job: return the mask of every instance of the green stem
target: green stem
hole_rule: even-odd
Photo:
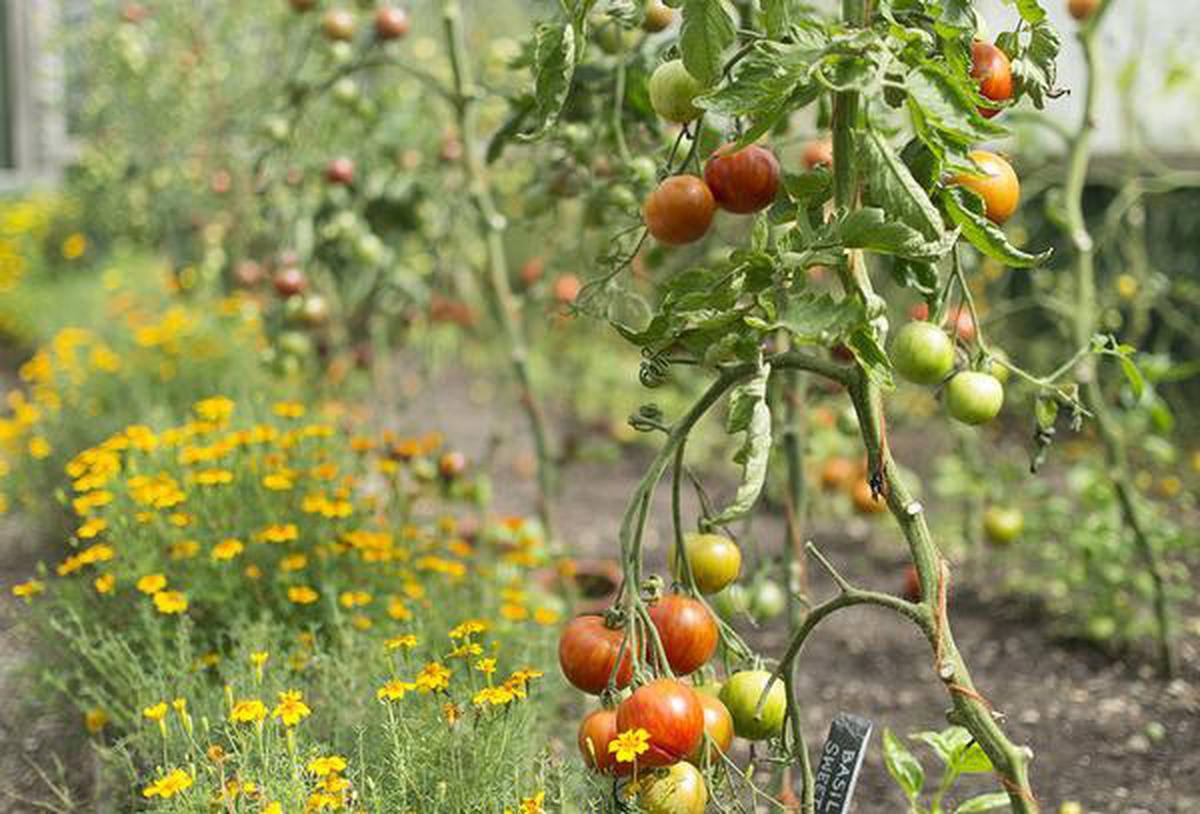
[[[1100,65],[1096,51],[1096,33],[1103,16],[1112,5],[1112,0],[1106,0],[1090,21],[1079,29],[1078,37],[1084,53],[1086,72],[1083,112],[1079,127],[1071,143],[1065,187],[1065,200],[1068,234],[1076,250],[1074,268],[1076,303],[1074,323],[1075,340],[1081,346],[1089,344],[1097,328],[1097,295],[1095,275],[1095,244],[1089,232],[1083,210],[1083,197],[1087,181],[1100,75]],[[1082,400],[1093,416],[1104,451],[1113,489],[1120,505],[1123,521],[1131,533],[1152,581],[1154,612],[1158,629],[1159,669],[1164,678],[1174,673],[1173,622],[1167,591],[1167,582],[1160,557],[1147,533],[1139,494],[1130,479],[1126,439],[1112,418],[1098,381],[1096,355],[1082,359],[1079,370]]]
[[[511,366],[519,391],[519,401],[528,421],[537,456],[538,514],[549,539],[554,538],[551,498],[555,481],[554,465],[546,419],[532,377],[526,340],[517,315],[518,308],[511,289],[503,236],[507,223],[498,211],[492,197],[488,175],[480,155],[476,111],[478,94],[468,60],[461,0],[444,0],[443,9],[444,32],[452,69],[454,90],[452,103],[463,147],[463,162],[471,200],[476,211],[480,230],[484,233],[487,256],[487,281],[492,307],[509,349]]]

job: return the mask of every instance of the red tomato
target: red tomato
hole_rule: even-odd
[[[678,175],[667,178],[647,197],[643,209],[644,218],[649,232],[660,242],[670,245],[683,245],[700,239],[708,230],[715,214],[716,202],[710,189],[700,178],[688,175]]]
[[[694,751],[704,733],[704,712],[696,694],[690,687],[674,679],[659,678],[639,688],[617,707],[617,729],[618,733],[641,728],[650,734],[649,749],[638,758],[639,765],[643,767],[667,766],[679,762]]]
[[[376,36],[381,40],[392,40],[402,38],[408,33],[410,25],[408,13],[404,9],[393,7],[382,7],[377,10],[375,17],[375,26]]]
[[[687,675],[705,664],[714,654],[718,640],[718,627],[712,615],[702,603],[693,598],[679,594],[669,594],[650,607],[649,612],[660,637],[668,662],[673,672],[678,675]]]
[[[605,689],[617,663],[624,636],[623,631],[609,628],[605,625],[603,617],[595,615],[578,616],[567,624],[560,636],[558,652],[560,665],[564,675],[575,687],[592,694],[598,694]],[[632,662],[630,652],[626,648],[615,683],[618,688],[627,686],[632,678]]]
[[[1072,17],[1079,21],[1084,21],[1091,17],[1095,12],[1099,6],[1100,0],[1068,0],[1068,10]]]
[[[554,281],[553,288],[554,297],[561,305],[569,305],[574,302],[577,297],[582,286],[578,277],[572,274],[568,274],[559,277]]]
[[[544,261],[539,257],[534,257],[525,262],[522,266],[520,272],[520,278],[523,284],[528,287],[533,285],[539,281],[542,277],[544,272]]]
[[[339,157],[331,160],[326,167],[326,177],[329,182],[336,185],[348,185],[353,183],[355,172],[355,166],[351,159],[343,157]]]
[[[307,286],[307,281],[303,272],[295,266],[287,266],[279,270],[274,276],[272,282],[278,294],[282,297],[291,297],[304,291]]]
[[[688,761],[697,765],[703,765],[709,762],[715,762],[716,756],[711,750],[715,749],[722,753],[727,753],[732,743],[734,732],[734,723],[730,712],[718,696],[709,692],[695,691],[696,696],[703,708],[704,722],[704,732],[707,736],[688,757]]]
[[[755,144],[735,152],[730,152],[731,145],[726,145],[716,151],[705,167],[704,179],[718,205],[726,211],[737,214],[749,214],[766,208],[775,200],[780,184],[780,166],[777,159],[769,150]]]
[[[1013,81],[1010,59],[1001,49],[990,43],[975,41],[972,45],[972,63],[971,76],[979,83],[981,95],[991,100],[1001,102],[1009,100],[1013,93]],[[1002,111],[998,108],[980,108],[979,112],[986,118],[992,118]]]
[[[877,500],[872,494],[872,490],[868,481],[864,478],[856,481],[851,489],[851,499],[856,510],[863,514],[878,514],[886,512],[888,508],[886,501],[881,497]]]
[[[609,744],[618,734],[615,710],[600,709],[591,713],[582,720],[578,732],[577,740],[585,764],[594,771],[604,774],[614,774],[620,776],[631,773],[634,763],[621,763],[616,761],[614,755],[609,752]]]
[[[833,160],[833,145],[831,140],[826,138],[810,140],[804,147],[802,154],[802,161],[807,169],[813,169],[818,166],[823,166],[827,168],[832,168]]]

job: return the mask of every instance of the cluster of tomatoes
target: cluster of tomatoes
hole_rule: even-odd
[[[324,37],[330,41],[341,42],[351,41],[356,35],[358,30],[358,20],[352,11],[340,8],[331,8],[325,12],[321,19],[321,30]],[[402,8],[385,6],[376,9],[374,20],[374,33],[377,39],[386,41],[402,38],[409,32],[410,22],[408,13]],[[318,0],[288,0],[291,7],[296,13],[305,13],[314,10],[318,4]]]
[[[639,806],[652,814],[701,814],[708,800],[708,792],[701,769],[723,759],[736,735],[749,740],[767,740],[781,735],[787,706],[784,686],[773,682],[760,711],[757,703],[772,678],[768,671],[753,669],[734,672],[724,683],[695,676],[714,656],[719,642],[718,625],[705,603],[685,592],[673,592],[651,600],[647,611],[658,641],[643,642],[639,649],[644,670],[636,673],[629,634],[634,625],[622,622],[613,615],[580,615],[566,625],[559,639],[559,662],[564,675],[577,689],[602,698],[606,706],[588,714],[579,725],[578,743],[584,762],[594,772],[616,778],[634,776]],[[696,591],[714,595],[731,585],[741,572],[741,554],[735,542],[720,534],[685,534],[683,552]],[[618,740],[640,734],[645,746],[630,760],[622,760]],[[681,583],[687,582],[684,563],[673,557],[672,567]]]

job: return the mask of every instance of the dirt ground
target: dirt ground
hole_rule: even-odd
[[[1165,685],[1144,665],[1115,662],[1089,649],[1050,640],[1033,610],[983,595],[986,578],[975,584],[958,579],[951,610],[954,633],[981,690],[1005,717],[1010,736],[1034,749],[1033,782],[1046,811],[1053,812],[1063,800],[1078,800],[1088,812],[1122,814],[1195,814],[1200,811],[1200,643],[1193,637],[1180,642],[1181,677]],[[845,711],[871,719],[876,728],[851,810],[864,813],[904,811],[904,800],[883,767],[879,736],[885,727],[899,734],[944,727],[948,699],[932,670],[929,646],[908,623],[876,609],[849,609],[826,621],[804,650],[799,677],[810,747],[819,748],[834,714]],[[24,578],[40,552],[30,531],[9,520],[0,530],[0,695],[9,701],[0,704],[0,811],[38,811],[20,800],[48,797],[47,784],[30,766],[53,766],[50,755],[58,753],[75,779],[92,769],[86,751],[64,734],[79,724],[49,710],[31,717],[21,713],[23,655],[29,645],[16,637],[9,585]],[[405,411],[391,420],[397,430],[441,430],[469,455],[491,460],[498,511],[530,512],[533,491],[523,425],[507,399],[494,397],[460,373],[420,388]],[[582,456],[563,475],[556,520],[566,542],[585,556],[605,556],[615,550],[617,525],[646,455],[634,450],[618,457]],[[860,525],[811,529],[812,538],[848,578],[861,585],[894,590],[906,556],[895,530],[882,520],[872,530]],[[670,515],[667,490],[660,488],[647,543],[650,558],[661,563]],[[767,655],[782,653],[786,631],[781,628],[749,632]],[[781,518],[768,515],[756,521],[755,533],[763,540],[781,539]],[[813,574],[812,592],[817,598],[832,594],[833,586],[822,574]],[[929,774],[935,761],[930,753],[916,749]],[[963,786],[967,790],[996,790],[987,783]],[[1160,724],[1166,736],[1153,741],[1150,735]],[[408,374],[400,370],[392,380],[396,387]]]

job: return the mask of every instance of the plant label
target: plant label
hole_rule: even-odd
[[[817,814],[843,814],[849,810],[851,799],[872,729],[872,723],[866,719],[840,712],[833,721],[815,772],[815,801]]]

